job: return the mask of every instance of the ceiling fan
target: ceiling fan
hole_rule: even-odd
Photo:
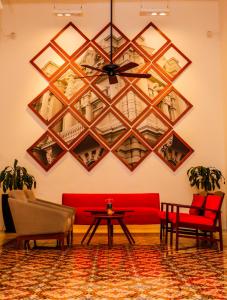
[[[108,76],[110,85],[111,84],[115,84],[119,82],[118,81],[117,76],[125,77],[146,78],[150,78],[151,76],[150,74],[146,73],[147,74],[137,73],[130,73],[124,72],[129,70],[138,66],[138,64],[134,62],[130,62],[125,64],[121,66],[113,63],[113,50],[112,46],[113,42],[113,25],[112,21],[113,13],[113,0],[110,0],[110,63],[105,65],[101,68],[97,68],[89,65],[83,64],[82,66],[102,73],[95,76]]]

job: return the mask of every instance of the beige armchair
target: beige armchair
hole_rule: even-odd
[[[69,235],[71,227],[71,221],[67,213],[34,203],[29,202],[18,199],[9,198],[9,204],[17,235],[17,247],[21,246],[20,245],[21,241],[37,240],[50,239],[56,239],[59,243],[61,249],[64,249],[64,241]]]

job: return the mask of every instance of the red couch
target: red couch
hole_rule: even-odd
[[[70,206],[75,208],[76,212],[75,219],[75,224],[90,224],[92,220],[91,214],[84,210],[99,209],[106,209],[107,199],[112,199],[113,210],[118,209],[130,209],[134,211],[126,214],[125,219],[126,224],[156,224],[160,223],[160,201],[158,193],[150,193],[128,194],[74,194],[64,193],[62,196],[62,204]]]

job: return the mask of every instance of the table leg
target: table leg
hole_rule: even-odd
[[[108,247],[111,248],[113,243],[113,226],[110,219],[107,219],[107,223],[108,235]]]
[[[130,244],[136,243],[135,242],[132,236],[124,222],[123,222],[121,218],[119,218],[118,221],[122,229]]]
[[[95,218],[94,223],[95,225],[93,230],[88,240],[87,244],[88,246],[97,229],[100,223],[101,219],[99,219]]]
[[[89,227],[82,240],[81,239],[81,244],[83,244],[83,243],[87,237],[90,231],[95,224],[95,221],[97,220],[94,219]]]

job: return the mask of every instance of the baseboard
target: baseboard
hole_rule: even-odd
[[[154,224],[150,225],[150,224],[148,225],[127,225],[131,233],[158,233],[159,231],[160,225],[158,224]],[[73,231],[75,232],[73,233],[84,233],[87,231],[88,227],[88,225],[74,225]],[[105,233],[107,232],[107,228],[106,225],[100,225],[97,230],[97,233]],[[119,225],[114,225],[114,232],[119,233],[123,232]]]

